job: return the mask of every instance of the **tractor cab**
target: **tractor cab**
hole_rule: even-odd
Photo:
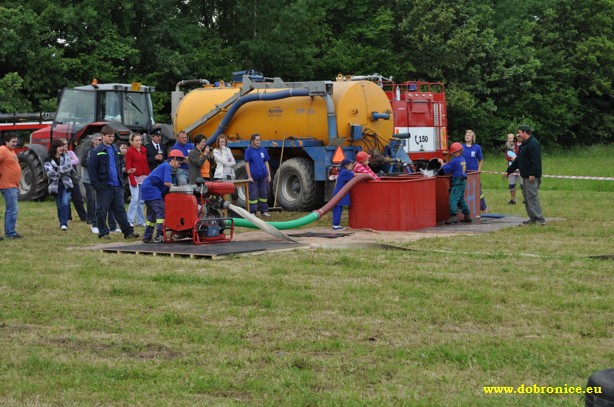
[[[151,129],[154,124],[153,109],[151,95],[156,88],[141,85],[140,83],[126,84],[110,83],[98,85],[95,81],[90,85],[73,88],[66,88],[62,91],[52,127],[33,132],[30,143],[48,146],[53,138],[66,138],[74,149],[86,136],[100,130],[104,124],[110,124],[117,132],[121,139],[126,139],[132,132],[145,132]]]
[[[51,125],[46,123],[31,134],[29,142],[18,155],[22,171],[19,196],[21,200],[41,200],[47,195],[47,178],[43,170],[43,164],[47,156],[52,140],[60,138],[68,140],[70,149],[75,151],[80,160],[91,145],[91,140],[88,136],[101,130],[104,125],[111,125],[120,140],[127,141],[132,133],[147,133],[154,127],[154,117],[151,96],[155,88],[141,85],[140,83],[126,84],[111,83],[99,85],[95,79],[90,85],[64,89],[59,98],[58,107]],[[163,135],[169,143],[172,132],[164,132],[165,128],[170,126],[157,124],[163,129]]]

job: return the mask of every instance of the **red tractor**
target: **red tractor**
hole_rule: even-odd
[[[90,135],[99,132],[104,125],[110,125],[116,132],[116,140],[128,141],[130,135],[135,132],[147,133],[155,126],[151,95],[156,88],[141,85],[140,83],[126,84],[113,83],[109,84],[98,84],[95,79],[90,85],[64,89],[61,94],[53,122],[41,123],[39,128],[30,135],[29,143],[25,144],[18,154],[22,172],[19,195],[19,200],[41,200],[47,195],[47,180],[43,168],[43,164],[48,154],[48,149],[53,138],[67,138],[70,149],[74,150],[80,159],[91,145]],[[162,128],[163,143],[175,143],[171,125],[155,125]]]

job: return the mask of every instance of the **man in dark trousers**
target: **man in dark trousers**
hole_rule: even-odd
[[[151,138],[151,142],[145,145],[146,149],[146,154],[149,167],[151,172],[152,171],[163,162],[167,159],[168,152],[167,151],[166,146],[161,143],[162,136],[160,128],[154,128],[150,133]]]
[[[519,148],[516,159],[509,166],[506,173],[506,177],[518,169],[523,180],[523,189],[522,190],[525,202],[525,206],[529,219],[523,224],[536,224],[542,226],[547,223],[543,215],[539,195],[538,196],[541,183],[542,170],[541,147],[535,136],[532,136],[532,130],[530,126],[526,125],[521,125],[518,129],[518,134],[523,141]]]
[[[88,163],[88,172],[91,186],[96,190],[96,218],[99,231],[98,237],[102,239],[110,239],[108,226],[106,220],[109,211],[113,214],[124,235],[125,239],[137,238],[140,236],[134,233],[133,227],[129,224],[124,203],[123,183],[125,182],[122,172],[123,161],[118,148],[114,145],[115,133],[112,127],[106,125],[101,129],[102,143],[91,151]]]

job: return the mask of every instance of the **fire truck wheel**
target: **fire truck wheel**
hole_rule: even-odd
[[[23,151],[18,154],[18,158],[22,173],[22,176],[19,185],[19,192],[18,199],[24,201],[43,200],[47,195],[47,180],[44,173],[43,164],[35,153],[29,150],[27,151]]]
[[[277,172],[273,181],[272,186],[276,192],[278,205],[285,210],[298,212],[311,210],[323,202],[318,202],[322,196],[319,190],[320,185],[315,180],[313,164],[308,158],[299,157],[290,159],[285,162]]]

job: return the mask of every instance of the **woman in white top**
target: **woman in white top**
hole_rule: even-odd
[[[217,148],[215,148],[213,152],[216,165],[214,176],[214,180],[230,181],[235,179],[234,167],[236,162],[231,151],[227,146],[227,138],[223,135],[219,135],[217,141]]]

